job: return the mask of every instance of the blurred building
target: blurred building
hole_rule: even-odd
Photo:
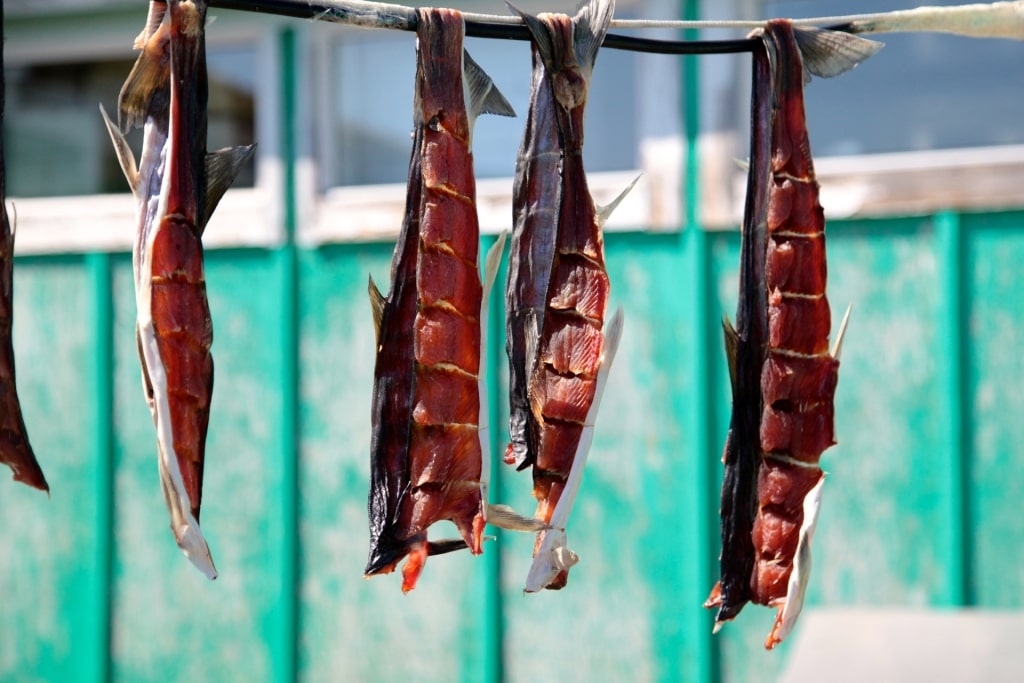
[[[135,213],[97,108],[113,113],[146,12],[143,0],[5,0],[5,36],[7,192],[17,209],[15,341],[26,422],[53,491],[52,501],[0,482],[0,596],[0,679],[13,681],[290,680],[519,680],[746,681],[779,679],[795,647],[761,651],[774,611],[751,606],[712,640],[710,615],[699,607],[716,576],[720,452],[729,421],[729,391],[720,335],[720,317],[736,309],[737,226],[742,213],[749,114],[749,54],[686,58],[604,50],[598,58],[587,115],[586,167],[596,202],[608,202],[640,173],[640,181],[606,226],[614,302],[625,305],[627,324],[570,536],[583,560],[561,595],[521,596],[532,539],[501,534],[482,557],[432,558],[415,593],[402,597],[394,576],[362,581],[373,340],[365,276],[384,284],[405,201],[415,51],[413,35],[213,8],[208,32],[209,148],[258,142],[256,158],[222,202],[204,235],[217,367],[202,520],[222,577],[206,584],[173,546],[157,481],[152,427],[139,384],[130,257]],[[1019,283],[1024,257],[1024,43],[917,33],[879,36],[887,47],[848,75],[810,83],[806,111],[829,223],[829,295],[835,314],[855,302],[836,403],[838,445],[824,454],[827,483],[808,609],[1020,609],[1024,595],[1023,444],[1024,312]],[[523,42],[469,39],[466,45],[521,117],[482,117],[473,133],[479,210],[486,238],[511,225],[511,184],[530,88],[530,50]],[[619,0],[615,17],[735,19],[835,15],[910,8],[916,0],[719,1]],[[531,510],[529,475],[496,470],[494,488],[501,499]],[[504,418],[504,341],[497,334],[489,349],[498,426]],[[461,10],[505,14],[501,1],[459,0]],[[524,11],[571,11],[571,5],[522,0]],[[866,629],[864,615],[834,628]],[[707,30],[704,37],[737,37],[737,31]],[[642,35],[677,38],[680,32],[658,29]]]

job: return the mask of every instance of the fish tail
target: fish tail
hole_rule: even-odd
[[[574,43],[576,58],[580,67],[588,77],[594,66],[598,52],[606,36],[614,13],[615,5],[615,0],[585,0],[577,7],[577,12],[573,19],[574,27]]]
[[[468,52],[463,50],[463,81],[466,95],[467,111],[471,124],[480,114],[490,114],[511,117],[515,116],[514,110],[507,100],[497,88],[488,74],[472,58]]]

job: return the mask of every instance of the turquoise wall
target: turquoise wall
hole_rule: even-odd
[[[719,459],[729,416],[729,393],[718,322],[736,307],[738,234],[688,231],[680,234],[612,233],[606,243],[614,303],[625,308],[626,324],[569,534],[581,560],[564,592],[523,595],[532,538],[500,532],[481,558],[462,553],[430,559],[416,591],[402,596],[397,576],[362,579],[368,540],[366,514],[373,348],[365,277],[387,282],[391,244],[350,244],[311,249],[209,251],[207,275],[215,332],[216,381],[208,445],[203,521],[221,575],[208,583],[181,555],[173,542],[159,489],[152,424],[143,397],[133,334],[134,298],[128,254],[26,257],[15,260],[15,345],[25,420],[52,489],[52,498],[14,483],[0,484],[0,597],[0,680],[23,681],[306,681],[767,680],[783,669],[790,642],[769,654],[760,649],[774,611],[751,606],[715,638],[708,637],[712,617],[701,608],[716,566]],[[836,406],[838,444],[823,455],[828,477],[816,545],[809,605],[979,606],[1020,609],[1024,592],[1024,525],[1019,514],[1022,484],[1024,315],[1018,282],[1024,258],[1024,212],[838,222],[829,224],[829,295],[837,320],[848,302],[855,305],[843,352]],[[495,424],[504,428],[504,344],[498,319],[488,348]],[[531,510],[530,477],[496,463],[495,498]]]

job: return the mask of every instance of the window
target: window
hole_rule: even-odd
[[[97,103],[102,102],[110,115],[116,118],[116,96],[135,61],[131,59],[110,60],[12,66],[6,70],[7,97],[4,121],[5,151],[10,172],[7,189],[10,196],[25,197],[61,196],[126,192],[126,184],[97,111]],[[254,140],[254,84],[251,72],[243,67],[253,62],[255,49],[243,47],[228,49],[211,49],[207,57],[210,88],[208,145],[211,150]],[[235,184],[240,187],[253,187],[253,169],[249,164]],[[142,135],[140,130],[131,132],[129,142],[136,151],[140,148]]]

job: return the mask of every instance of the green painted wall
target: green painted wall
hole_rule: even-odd
[[[612,234],[606,240],[614,303],[624,306],[627,322],[569,536],[581,560],[566,591],[528,596],[521,592],[532,540],[502,533],[481,558],[458,554],[430,559],[417,590],[403,597],[397,576],[362,579],[368,537],[366,515],[373,337],[365,291],[367,274],[387,282],[391,244],[349,244],[298,251],[293,269],[283,251],[227,250],[208,253],[207,276],[215,330],[216,383],[209,439],[203,521],[221,576],[209,583],[180,555],[171,538],[157,478],[152,424],[142,394],[134,341],[131,263],[126,254],[21,258],[16,263],[15,345],[26,423],[52,487],[52,498],[12,483],[0,484],[0,597],[0,681],[357,680],[361,681],[770,680],[785,666],[789,643],[769,654],[760,649],[773,612],[752,606],[710,641],[711,616],[700,609],[718,550],[715,532],[721,449],[729,416],[729,397],[718,324],[736,305],[737,234],[688,232],[680,235]],[[1024,592],[1024,522],[1019,514],[1024,429],[1021,425],[1024,325],[1018,274],[1024,259],[1024,212],[830,223],[830,297],[837,321],[849,301],[855,306],[843,353],[836,412],[838,443],[822,459],[829,476],[816,543],[810,605],[965,605],[1020,609]],[[531,510],[529,476],[495,464],[495,498]],[[489,342],[496,426],[504,431],[504,340],[496,333]],[[297,335],[290,334],[281,292],[297,288]],[[297,443],[299,458],[294,489],[288,478],[288,443]],[[708,448],[696,448],[701,427],[707,431]],[[296,433],[283,433],[290,414],[296,416]]]

